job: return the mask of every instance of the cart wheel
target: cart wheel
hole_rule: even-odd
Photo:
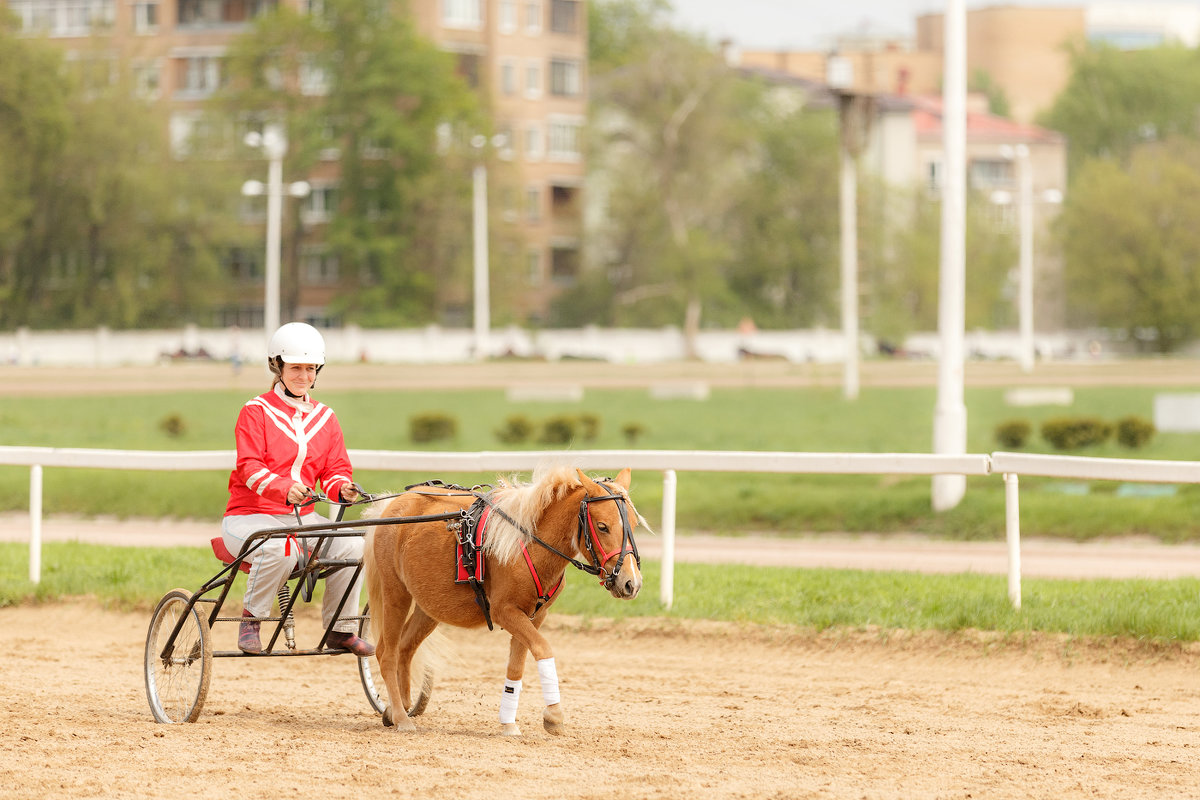
[[[373,657],[358,658],[358,667],[363,687],[371,706],[377,714],[383,715],[388,705],[388,699],[385,686],[381,678],[377,678],[375,671],[376,662]],[[433,682],[433,670],[426,669],[421,685],[416,691],[416,696],[412,708],[407,711],[409,717],[419,716],[426,708],[431,694]],[[369,604],[363,607],[358,636],[362,638],[369,638],[370,625]]]
[[[173,589],[164,596],[154,610],[147,635],[145,654],[145,679],[148,701],[155,720],[160,723],[174,723],[195,722],[200,714],[209,687],[212,663],[212,644],[207,619],[194,607],[188,609],[192,594],[184,589]],[[179,634],[165,655],[171,635],[182,616]]]

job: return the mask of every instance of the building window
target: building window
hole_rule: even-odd
[[[464,80],[471,88],[479,88],[481,58],[478,54],[468,53],[457,53],[456,74]]]
[[[135,63],[131,66],[135,95],[144,99],[155,99],[159,97],[161,82],[161,66],[158,61]]]
[[[542,28],[542,7],[541,0],[526,0],[525,5],[525,29],[527,34],[537,34],[541,32]]]
[[[578,96],[581,92],[581,67],[579,61],[567,59],[552,59],[550,63],[550,94],[557,96]]]
[[[552,214],[556,217],[572,217],[576,215],[579,207],[578,201],[580,193],[578,187],[556,184],[551,187],[551,204]]]
[[[1006,159],[975,159],[970,162],[969,169],[969,183],[972,188],[983,191],[989,191],[994,189],[1011,188],[1014,184],[1014,170],[1013,161]]]
[[[328,222],[336,210],[338,198],[336,186],[329,184],[312,185],[310,194],[304,199],[301,214],[302,220],[307,224]]]
[[[542,215],[541,203],[542,195],[540,187],[536,186],[528,186],[526,189],[526,220],[531,223],[535,223],[540,222]]]
[[[537,161],[543,159],[545,154],[544,139],[542,128],[540,124],[530,124],[525,128],[524,135],[524,144],[523,146],[525,158],[531,161]]]
[[[115,0],[9,0],[8,6],[21,22],[22,31],[26,33],[46,34],[52,37],[80,37],[111,28],[116,18]]]
[[[578,279],[580,260],[578,247],[566,245],[551,246],[551,278],[555,283],[566,284],[572,284]]]
[[[136,2],[133,6],[133,25],[135,34],[148,35],[157,33],[159,21],[159,11],[157,2]]]
[[[259,251],[245,248],[235,247],[227,251],[223,260],[226,274],[232,280],[236,282],[258,282],[263,278],[264,273]]]
[[[583,120],[576,118],[551,119],[548,124],[548,159],[565,162],[578,162],[581,158],[581,148],[580,137]]]
[[[538,61],[529,61],[526,63],[525,76],[525,96],[529,99],[536,99],[540,97],[542,93],[541,63]]]
[[[481,0],[442,0],[442,23],[444,27],[462,29],[480,29],[483,23],[482,6]]]
[[[324,96],[328,94],[330,89],[330,83],[328,74],[323,67],[316,63],[312,56],[302,56],[299,67],[299,84],[301,93],[306,96]]]
[[[178,91],[195,96],[206,96],[219,89],[223,81],[223,58],[216,56],[193,56],[178,59],[179,69]]]
[[[501,81],[501,89],[504,95],[514,95],[517,91],[517,62],[513,59],[504,59],[501,63],[500,71]]]
[[[498,25],[499,31],[503,34],[511,34],[516,31],[518,24],[518,17],[517,0],[500,0],[499,6]]]
[[[306,249],[301,256],[302,283],[309,285],[330,285],[337,284],[339,279],[339,265],[337,257],[321,248],[322,249]]]
[[[579,2],[575,0],[551,0],[551,9],[550,30],[555,33],[572,34],[579,34]]]

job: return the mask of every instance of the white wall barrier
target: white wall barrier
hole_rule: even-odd
[[[361,450],[348,451],[355,468],[369,470],[498,473],[532,470],[544,464],[567,461],[584,469],[615,471],[626,468],[663,472],[661,602],[669,609],[673,602],[673,589],[677,471],[810,474],[1003,475],[1006,494],[1006,537],[1008,553],[1008,595],[1015,609],[1021,606],[1020,574],[1019,475],[1158,483],[1200,483],[1200,463],[1011,453],[948,455],[900,453],[817,453],[754,451],[635,450],[432,452]],[[0,446],[0,465],[30,466],[30,581],[40,582],[42,503],[42,472],[45,467],[61,467],[148,470],[229,470],[235,462],[235,451],[202,451],[182,452]]]

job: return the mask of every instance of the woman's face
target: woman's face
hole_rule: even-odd
[[[282,369],[282,380],[285,386],[293,395],[301,397],[305,396],[316,380],[317,368],[316,364],[284,363]]]

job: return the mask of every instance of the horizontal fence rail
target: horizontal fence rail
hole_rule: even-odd
[[[543,465],[567,462],[588,470],[647,470],[663,472],[661,600],[668,609],[673,601],[677,471],[761,473],[895,475],[1003,475],[1006,495],[1006,539],[1008,551],[1008,595],[1014,607],[1020,609],[1019,475],[1157,483],[1200,483],[1200,463],[1012,453],[950,455],[903,453],[825,453],[748,451],[635,450],[429,452],[350,449],[349,455],[357,470],[434,471],[499,473],[534,470]],[[235,466],[235,450],[187,452],[0,446],[0,465],[30,466],[30,581],[40,581],[42,505],[42,470],[47,467],[188,471],[227,470]]]

